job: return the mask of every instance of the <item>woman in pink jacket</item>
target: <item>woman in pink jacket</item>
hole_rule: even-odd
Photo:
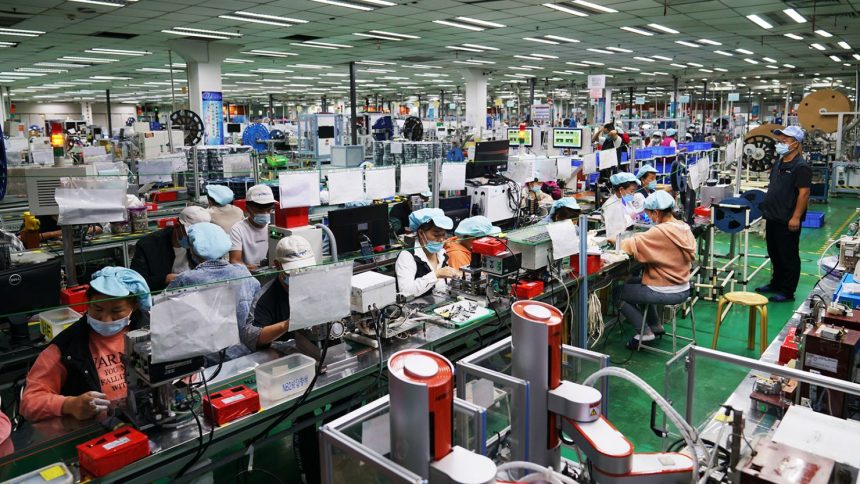
[[[621,290],[621,311],[625,318],[636,327],[637,335],[627,343],[628,348],[638,349],[640,343],[646,343],[665,333],[654,306],[648,308],[647,325],[640,342],[640,334],[643,323],[643,313],[636,305],[654,304],[658,305],[677,304],[686,301],[690,295],[691,264],[695,258],[696,241],[689,226],[673,216],[674,200],[667,192],[658,190],[646,198],[644,206],[645,212],[655,225],[646,232],[637,234],[631,238],[622,241],[622,249],[644,265],[642,279],[632,279],[626,282]]]

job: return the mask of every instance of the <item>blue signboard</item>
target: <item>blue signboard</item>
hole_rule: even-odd
[[[205,140],[205,144],[210,145],[222,145],[224,138],[222,117],[223,111],[223,101],[221,92],[203,91],[202,94],[201,116],[204,126]]]

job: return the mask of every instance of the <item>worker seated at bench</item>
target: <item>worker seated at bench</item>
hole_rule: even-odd
[[[491,221],[485,216],[478,215],[464,219],[460,222],[455,230],[455,236],[447,240],[444,245],[444,249],[445,253],[448,258],[448,265],[452,268],[458,271],[462,268],[471,264],[472,256],[472,242],[482,237],[498,235],[501,231],[501,228],[493,225]]]
[[[569,197],[563,197],[554,201],[547,216],[539,222],[545,224],[567,220],[571,220],[575,225],[581,213],[581,209],[576,199]]]
[[[445,279],[457,277],[458,272],[448,265],[444,244],[447,237],[447,231],[453,229],[453,220],[445,216],[443,210],[435,208],[426,208],[412,212],[409,216],[409,222],[410,228],[416,235],[414,247],[400,252],[395,264],[396,280],[398,292],[403,294],[407,297],[418,297],[430,294],[434,288],[444,290],[446,284]]]
[[[120,358],[124,350],[124,337],[126,332],[148,326],[151,303],[150,290],[144,278],[134,270],[118,267],[105,267],[93,275],[88,292],[88,310],[83,317],[56,336],[40,354],[27,375],[25,388],[22,396],[20,412],[26,419],[33,421],[68,415],[80,420],[89,419],[107,410],[111,402],[124,399],[127,394],[125,371]]]
[[[636,234],[622,241],[620,248],[644,265],[642,277],[631,279],[624,283],[620,293],[621,311],[625,318],[637,328],[637,335],[628,342],[628,348],[637,349],[640,343],[646,343],[665,333],[654,305],[674,305],[686,301],[690,295],[691,264],[695,258],[696,242],[691,230],[687,224],[673,216],[674,198],[665,191],[656,191],[645,200],[644,209],[654,224],[648,231]],[[643,314],[635,305],[649,305],[647,319],[648,327],[642,332]],[[638,333],[642,333],[642,341]]]
[[[621,172],[610,176],[611,195],[602,206],[603,217],[606,228],[606,236],[610,242],[614,243],[617,235],[633,225],[636,214],[636,209],[633,204],[635,192],[641,182],[631,173]]]

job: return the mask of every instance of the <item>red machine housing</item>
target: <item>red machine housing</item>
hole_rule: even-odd
[[[88,300],[86,292],[89,288],[89,284],[84,284],[61,289],[60,294],[61,304],[66,305],[71,305],[70,307],[79,313],[83,313],[87,311],[88,304],[85,304]]]
[[[512,295],[521,300],[526,299],[532,299],[540,295],[544,292],[544,281],[519,280],[518,282],[512,285]]]
[[[150,455],[149,441],[146,435],[129,426],[125,426],[76,446],[79,462],[83,472],[94,477],[102,477],[140,459]]]
[[[497,256],[505,252],[507,249],[506,245],[498,239],[493,237],[483,237],[472,241],[472,253],[487,256]]]
[[[260,402],[258,393],[242,385],[241,385],[208,395],[204,395],[203,404],[204,413],[211,423],[220,426],[244,416],[258,412],[260,409]]]

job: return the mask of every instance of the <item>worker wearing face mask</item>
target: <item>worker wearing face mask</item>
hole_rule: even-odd
[[[220,185],[210,185],[206,186],[208,202],[208,211],[211,216],[211,222],[219,226],[229,235],[233,226],[244,218],[242,211],[239,207],[231,204],[234,198],[234,193],[230,188]]]
[[[453,229],[453,222],[441,209],[427,208],[413,212],[409,217],[410,221],[410,228],[417,236],[413,248],[404,250],[399,254],[395,264],[396,279],[398,291],[408,297],[417,297],[429,294],[433,291],[434,287],[443,291],[445,287],[445,279],[456,278],[459,272],[448,266],[444,243],[447,238],[447,231]]]
[[[541,207],[552,205],[553,201],[552,196],[542,191],[542,182],[536,178],[526,183],[521,196],[521,207],[526,208],[529,213],[538,213]]]
[[[240,335],[246,322],[251,303],[261,284],[253,277],[244,265],[231,263],[225,259],[231,245],[230,237],[219,226],[212,223],[200,223],[189,228],[188,235],[193,268],[182,273],[168,285],[167,289],[206,285],[231,280],[236,302],[236,319]],[[251,352],[243,345],[239,344],[226,349],[225,360],[235,359]],[[214,364],[218,362],[217,355],[208,355]]]
[[[610,176],[611,195],[602,206],[603,217],[606,227],[606,235],[608,240],[614,243],[616,236],[631,226],[637,213],[633,204],[635,191],[641,183],[632,173],[621,172]]]
[[[493,225],[491,221],[485,216],[478,215],[461,220],[455,231],[456,236],[449,239],[445,242],[444,247],[445,253],[448,258],[448,265],[456,270],[460,270],[462,267],[470,265],[472,258],[472,242],[480,238],[488,236],[494,236],[501,233],[501,228]]]
[[[39,355],[29,372],[19,411],[26,419],[33,421],[68,415],[80,420],[92,418],[106,411],[111,403],[125,398],[127,394],[125,370],[120,358],[124,351],[124,336],[127,331],[149,326],[150,290],[144,278],[133,270],[120,267],[105,267],[93,275],[88,292],[88,308],[84,316],[57,335]]]
[[[651,164],[646,164],[638,169],[636,175],[639,180],[640,184],[633,197],[633,205],[637,212],[640,213],[644,210],[644,204],[646,197],[657,190],[657,171]]]
[[[773,268],[770,283],[755,290],[761,293],[773,293],[769,301],[776,302],[792,301],[798,284],[800,272],[799,242],[802,222],[805,217],[810,195],[812,172],[802,153],[803,130],[796,125],[772,131],[780,139],[775,149],[780,158],[774,163],[770,176],[767,192],[761,207],[766,223],[766,239],[768,254]]]
[[[246,323],[240,332],[240,337],[245,346],[254,351],[267,347],[277,340],[289,339],[290,304],[289,303],[290,271],[314,265],[315,261],[315,255],[309,242],[300,236],[292,235],[281,238],[276,246],[274,265],[280,272],[278,277],[262,286],[252,302]]]
[[[573,197],[563,197],[554,201],[547,216],[539,222],[542,224],[547,224],[560,221],[569,220],[576,224],[581,212],[581,208]]]
[[[256,270],[266,258],[268,250],[268,228],[274,208],[275,200],[271,189],[268,185],[258,184],[249,188],[246,197],[246,204],[248,216],[243,220],[232,227],[230,235],[232,243],[229,256],[231,263],[242,263],[250,270]]]

